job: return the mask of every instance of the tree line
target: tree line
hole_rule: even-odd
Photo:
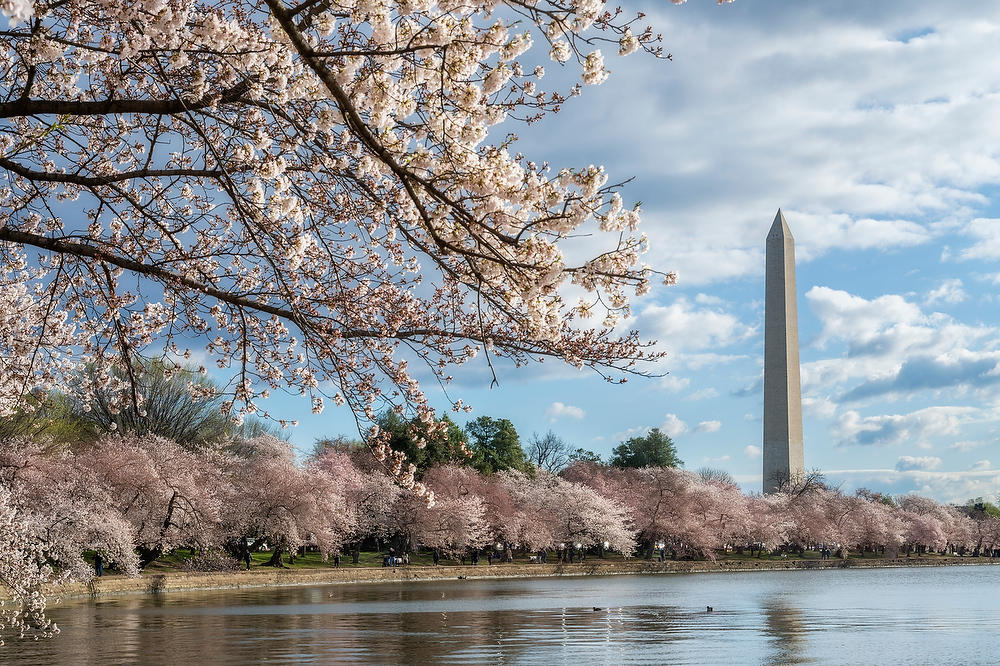
[[[111,433],[69,446],[56,446],[42,438],[7,437],[0,452],[0,581],[21,598],[25,625],[45,631],[37,595],[40,584],[63,575],[86,581],[92,573],[84,554],[95,551],[125,574],[135,575],[159,557],[181,547],[236,558],[267,543],[274,566],[310,547],[328,555],[392,546],[400,553],[423,549],[456,559],[488,547],[517,553],[615,551],[624,556],[718,557],[734,550],[759,555],[767,551],[798,552],[814,548],[876,551],[884,554],[942,552],[995,555],[1000,546],[1000,512],[989,501],[954,507],[913,495],[893,498],[866,490],[848,496],[815,476],[788,484],[783,492],[771,495],[744,494],[726,475],[710,469],[698,473],[667,465],[615,465],[584,458],[571,460],[555,474],[515,453],[515,433],[502,419],[478,418],[464,429],[483,438],[466,447],[451,423],[448,437],[428,444],[410,489],[366,447],[342,438],[322,441],[302,460],[288,442],[268,434],[189,446],[155,434]],[[654,431],[622,443],[612,460],[623,461],[655,449],[670,439]]]

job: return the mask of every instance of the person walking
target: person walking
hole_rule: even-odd
[[[95,567],[95,573],[97,577],[102,577],[104,568],[104,561],[99,551],[95,555],[94,565]]]

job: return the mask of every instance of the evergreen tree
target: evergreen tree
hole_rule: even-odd
[[[671,438],[657,428],[653,428],[645,437],[634,437],[624,442],[614,449],[610,464],[616,467],[625,468],[656,467],[680,467],[684,463],[678,458],[675,446]]]
[[[486,416],[481,416],[466,425],[465,430],[469,437],[473,467],[482,473],[487,474],[509,469],[518,470],[531,473],[533,468],[527,459],[520,443],[518,434],[513,424],[508,419],[496,419]]]

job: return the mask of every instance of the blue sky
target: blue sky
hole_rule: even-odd
[[[676,7],[657,0],[635,0],[626,6],[645,11],[675,60],[607,56],[611,78],[600,87],[588,87],[559,114],[529,128],[500,126],[520,134],[520,151],[559,166],[605,165],[614,181],[635,176],[624,192],[625,201],[642,200],[651,266],[679,272],[678,286],[657,288],[636,303],[630,324],[670,354],[658,369],[667,376],[612,386],[594,375],[549,363],[524,370],[502,369],[499,388],[489,389],[484,367],[461,373],[450,391],[474,406],[474,414],[510,418],[524,438],[551,429],[574,445],[606,455],[620,440],[654,426],[670,432],[688,469],[710,466],[728,470],[749,490],[760,489],[761,408],[764,239],[777,208],[782,207],[796,241],[806,463],[849,491],[862,486],[893,493],[918,492],[948,502],[1000,492],[1000,321],[995,293],[1000,285],[1000,122],[1000,4],[865,0],[815,3],[742,0],[723,6],[698,0]],[[316,418],[305,401],[270,406],[302,421],[291,441],[307,449],[316,436],[354,433],[350,414],[330,407]],[[576,74],[548,63],[546,85]]]

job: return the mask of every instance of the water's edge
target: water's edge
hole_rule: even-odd
[[[1000,564],[1000,558],[972,557],[912,557],[908,558],[860,560],[769,560],[669,561],[663,562],[639,560],[610,562],[598,560],[575,564],[502,564],[478,566],[409,566],[394,568],[337,568],[310,570],[257,569],[250,571],[215,573],[148,573],[138,579],[112,576],[94,579],[88,583],[71,583],[48,590],[48,594],[63,601],[108,596],[158,594],[181,591],[224,590],[318,585],[466,579],[633,575],[835,569],[844,568],[859,569]]]

